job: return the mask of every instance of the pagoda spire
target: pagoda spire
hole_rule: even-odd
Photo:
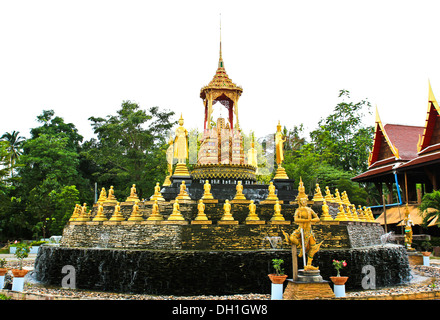
[[[222,47],[221,30],[221,12],[220,15],[220,42],[219,57],[219,61],[218,68],[224,68],[224,63],[222,57]]]

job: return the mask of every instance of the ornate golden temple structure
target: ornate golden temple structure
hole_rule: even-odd
[[[239,125],[238,110],[238,101],[243,91],[241,87],[236,85],[228,76],[225,69],[222,55],[221,38],[218,67],[216,72],[213,78],[209,84],[201,88],[200,96],[203,101],[204,109],[204,130],[200,142],[200,147],[197,158],[197,164],[191,173],[192,179],[197,180],[214,179],[219,181],[226,180],[232,180],[236,181],[241,180],[246,184],[253,184],[256,180],[256,170],[257,168],[255,158],[248,162],[245,156],[243,138]],[[227,109],[228,117],[226,118],[219,117],[215,123],[212,118],[213,112],[213,106],[218,102]]]

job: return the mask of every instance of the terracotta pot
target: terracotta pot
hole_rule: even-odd
[[[344,285],[348,279],[348,277],[330,277],[330,280],[336,285]]]
[[[268,276],[272,282],[272,283],[277,284],[283,284],[287,277],[287,275],[280,275],[272,274],[268,274]]]
[[[0,276],[5,276],[6,272],[7,274],[8,269],[4,268],[0,268]]]
[[[13,269],[11,270],[12,272],[14,277],[24,277],[28,272],[28,270],[22,269]]]
[[[421,252],[423,256],[429,257],[431,254],[431,252],[428,252],[424,251],[426,252]]]

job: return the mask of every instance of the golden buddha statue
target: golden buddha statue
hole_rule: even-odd
[[[81,209],[80,213],[78,217],[75,221],[80,221],[84,222],[86,221],[90,221],[90,215],[87,211],[87,205],[85,202],[81,208]]]
[[[206,180],[204,186],[203,185],[204,191],[204,193],[202,197],[203,200],[210,200],[214,199],[212,194],[211,193],[211,186],[208,180]]]
[[[72,215],[70,219],[68,220],[70,221],[74,221],[79,217],[81,210],[81,206],[79,204],[75,204],[75,207]]]
[[[174,174],[176,176],[190,176],[189,172],[186,166],[186,159],[188,159],[188,131],[183,127],[184,121],[182,115],[179,120],[179,127],[175,130],[174,147],[174,158],[176,158],[178,162]]]
[[[242,181],[237,181],[236,189],[236,193],[234,199],[232,200],[246,200],[246,198],[244,194],[243,193],[243,188]]]
[[[106,202],[111,202],[116,203],[117,201],[116,197],[114,195],[114,187],[112,186],[110,186],[110,188],[108,192],[108,196],[107,197]]]
[[[191,200],[191,199],[188,194],[186,190],[186,186],[185,181],[182,181],[180,187],[180,191],[176,199],[181,200]]]
[[[307,202],[308,198],[308,197],[306,193],[305,194],[305,189],[304,184],[302,180],[302,177],[300,177],[300,180],[298,188],[298,195],[297,195],[295,200],[297,203],[300,199],[305,198]]]
[[[279,120],[277,127],[277,131],[275,135],[276,160],[277,166],[277,170],[274,179],[289,179],[284,168],[282,167],[282,163],[284,160],[284,143],[287,139],[282,135],[280,122]]]
[[[315,188],[315,192],[314,196],[312,200],[316,202],[322,202],[324,199],[322,195],[321,190],[318,183],[316,183]]]
[[[341,198],[343,204],[347,206],[350,206],[351,204],[350,202],[347,194],[345,190],[344,192],[343,190]]]
[[[147,219],[147,221],[163,221],[163,217],[159,212],[159,208],[158,201],[159,200],[155,199],[153,204],[152,207],[152,213]]]
[[[94,221],[106,221],[108,220],[104,214],[104,209],[102,203],[99,203],[98,208],[98,210],[96,216],[91,220]]]
[[[229,200],[225,200],[223,207],[224,212],[222,217],[221,218],[222,221],[233,221],[234,219],[231,213],[231,203],[230,205]]]
[[[207,221],[208,219],[208,218],[204,212],[205,208],[205,204],[204,204],[202,199],[200,199],[198,205],[197,204],[198,213],[195,219],[197,221]]]
[[[180,211],[179,199],[177,197],[173,205],[173,210],[171,215],[169,216],[167,220],[170,221],[185,221],[184,217],[183,216]]]
[[[107,200],[107,196],[106,191],[104,187],[102,187],[99,198],[98,199],[97,203],[101,203],[106,201]]]
[[[335,192],[334,202],[338,204],[342,204],[343,203],[339,192],[337,188],[336,187]]]
[[[276,194],[276,188],[272,181],[271,180],[268,187],[269,193],[266,199],[266,200],[270,200],[277,201],[278,199],[277,195]]]
[[[329,213],[329,205],[328,207],[327,202],[324,198],[322,206],[322,213],[320,219],[322,221],[333,221],[333,219],[331,215]]]
[[[155,187],[154,188],[154,193],[150,198],[150,200],[155,201],[155,200],[160,201],[165,201],[165,200],[162,195],[160,191],[160,186],[159,182],[157,182]]]
[[[293,233],[289,235],[283,231],[283,233],[288,244],[298,246],[296,247],[300,249],[299,258],[306,254],[307,258],[307,262],[305,264],[304,269],[305,271],[312,270],[317,270],[320,268],[312,266],[313,257],[319,250],[322,243],[317,244],[314,235],[312,231],[312,225],[319,222],[320,220],[316,213],[312,209],[307,206],[307,198],[302,197],[298,199],[298,203],[299,207],[297,208],[294,214],[294,220],[299,226]],[[304,241],[302,244],[302,237]]]
[[[364,212],[361,205],[358,205],[358,210],[357,208],[358,215],[358,219],[359,217],[360,221],[365,221],[367,220]]]
[[[334,220],[335,221],[347,221],[349,220],[347,216],[346,217],[346,213],[342,204],[339,204],[338,210],[339,210]]]
[[[248,207],[249,209],[249,213],[246,219],[246,221],[259,221],[260,219],[256,213],[256,206],[254,202],[254,200],[250,200],[250,203]]]
[[[278,199],[276,202],[274,206],[274,214],[270,220],[271,221],[285,221],[285,219],[283,215],[281,213],[281,206]]]
[[[358,216],[357,212],[356,207],[353,203],[351,206],[351,215],[353,219],[353,221],[361,221],[359,217]]]
[[[135,201],[135,204],[134,202],[132,212],[128,220],[129,221],[142,221],[144,220],[142,214],[140,214],[139,206],[137,205],[138,201]]]
[[[126,201],[135,201],[133,202],[139,201],[139,199],[136,192],[136,186],[137,185],[133,184],[130,190],[130,195],[131,196],[127,197]]]
[[[330,203],[330,202],[334,202],[334,199],[330,191],[328,186],[326,186],[326,192],[325,190],[326,195],[325,196],[325,200]]]
[[[114,208],[114,210],[113,214],[110,218],[109,221],[124,221],[125,219],[121,213],[121,211],[120,202],[117,202]]]

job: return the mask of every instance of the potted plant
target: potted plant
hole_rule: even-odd
[[[275,270],[275,274],[268,274],[268,276],[272,282],[271,287],[271,300],[281,300],[283,297],[283,284],[287,277],[287,276],[284,272],[283,268],[280,266],[285,262],[281,259],[272,259],[272,263]]]
[[[273,284],[283,284],[285,280],[287,277],[288,276],[284,274],[284,269],[280,266],[285,262],[281,259],[272,259],[273,266],[275,270],[275,274],[270,274],[268,275]]]
[[[0,259],[0,290],[3,289],[4,285],[4,279],[6,274],[8,270],[8,269],[5,268],[6,263],[6,259],[4,258],[2,259]]]
[[[337,276],[335,277],[330,277],[331,280],[334,284],[339,285],[344,285],[345,283],[348,279],[348,277],[341,277],[340,274],[340,270],[345,267],[347,266],[347,264],[345,260],[340,261],[335,259],[332,261],[334,268],[335,268],[337,272]]]
[[[422,252],[423,256],[429,257],[431,255],[432,251],[432,246],[430,242],[429,241],[425,241],[421,243],[421,247],[422,249],[421,254]]]
[[[13,269],[11,270],[14,277],[13,281],[12,290],[17,291],[21,291],[23,290],[24,282],[24,276],[27,274],[28,270],[23,270],[23,259],[28,257],[30,249],[31,248],[27,245],[23,243],[17,245],[15,255],[17,259],[18,257],[19,263],[19,269]]]

